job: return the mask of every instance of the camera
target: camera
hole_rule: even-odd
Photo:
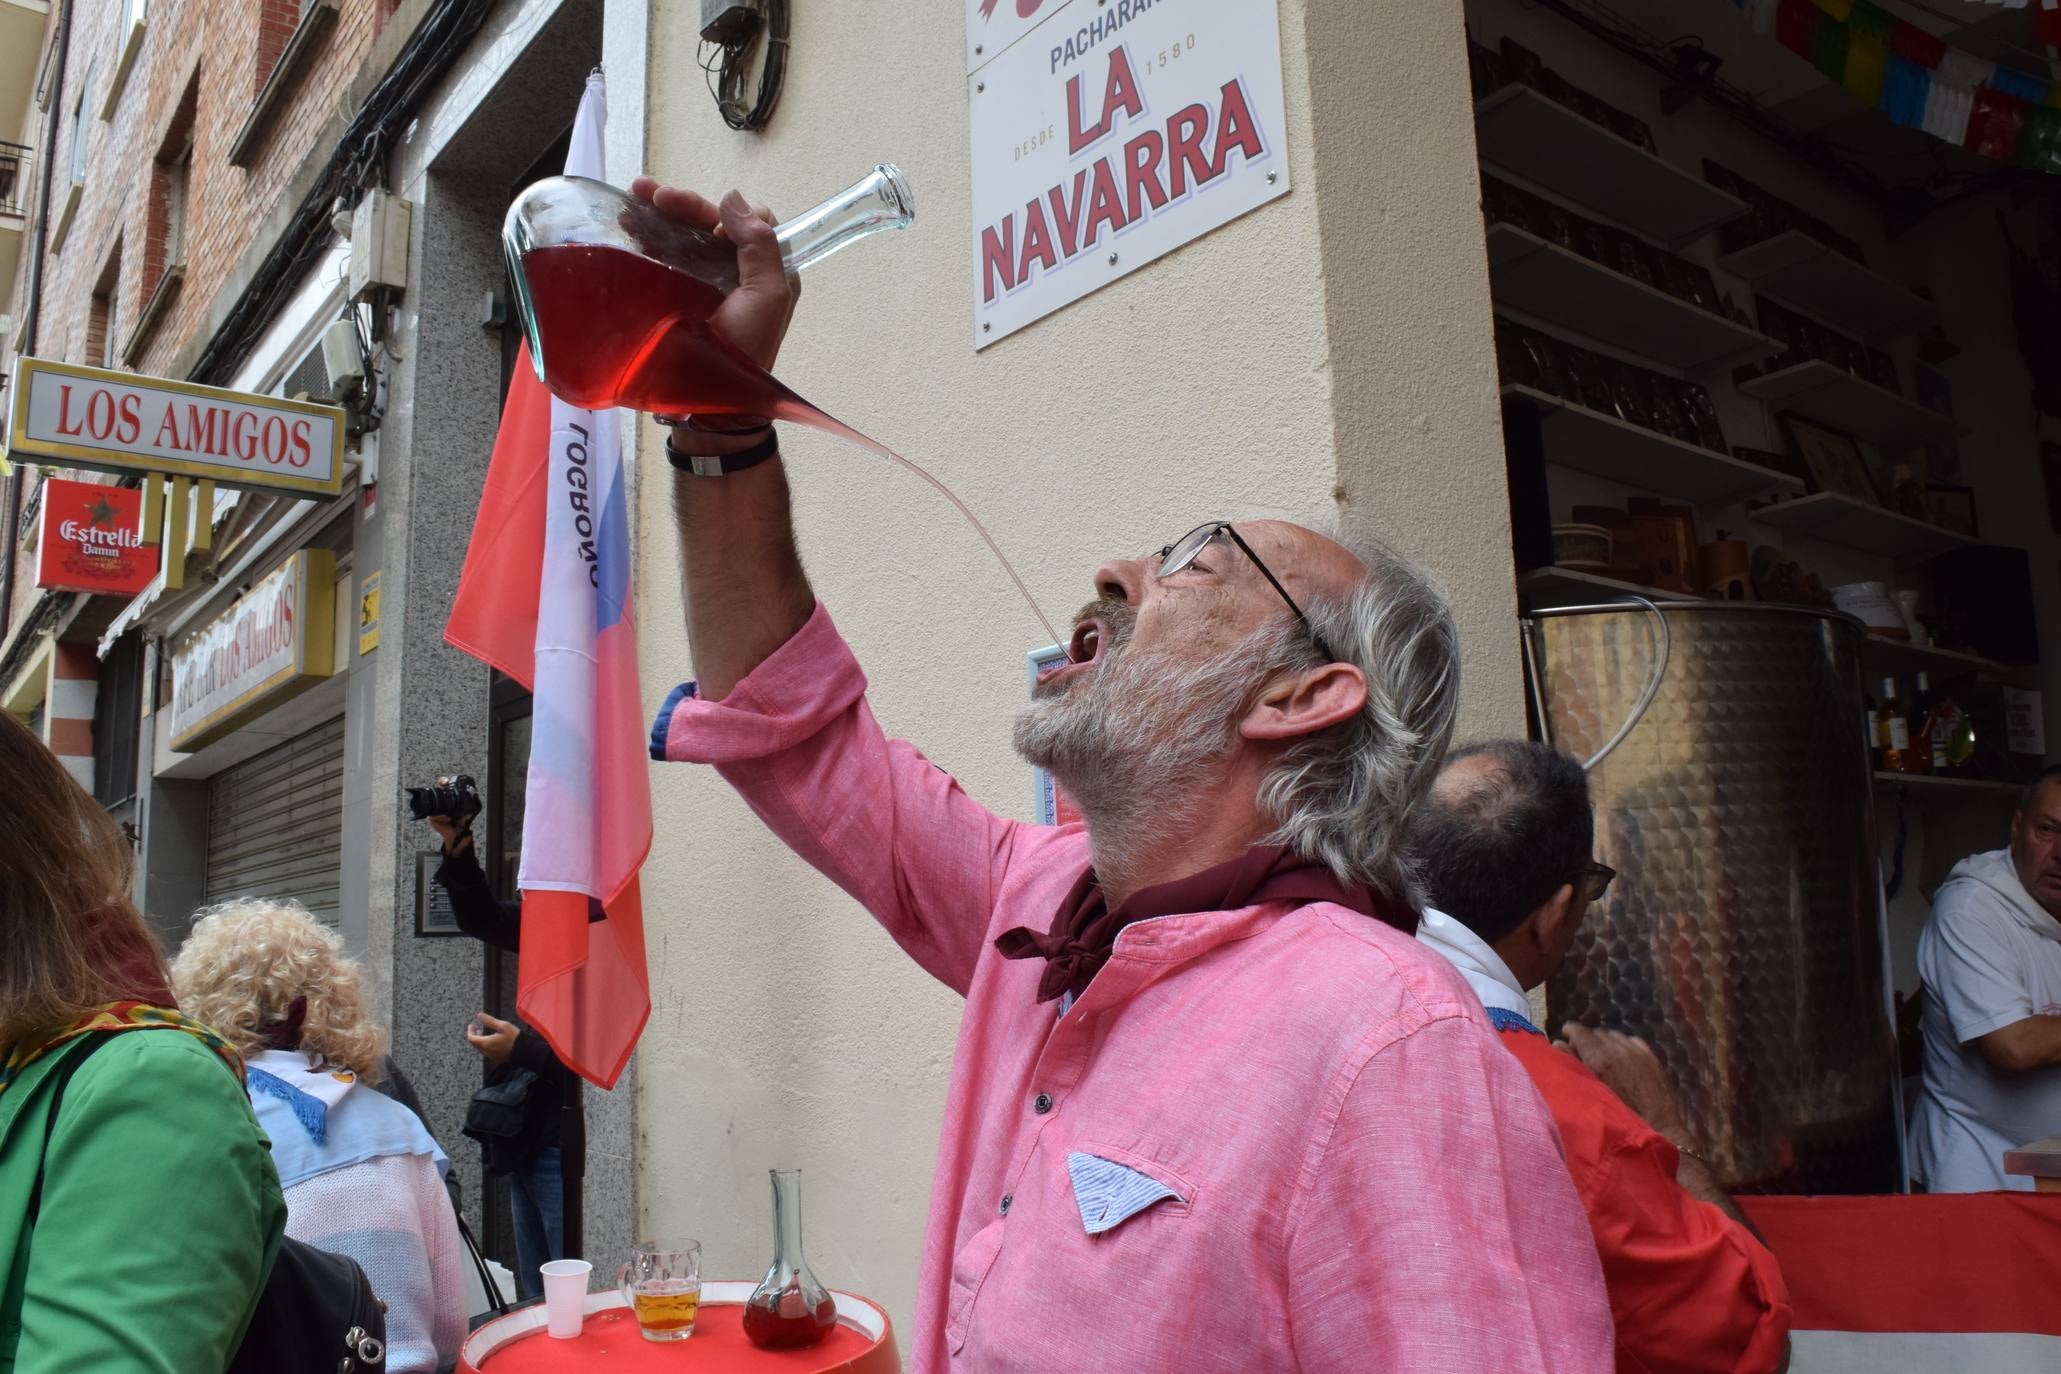
[[[405,789],[409,809],[413,817],[418,820],[441,817],[457,820],[467,820],[478,815],[483,808],[483,801],[475,780],[469,776],[461,775],[428,787],[410,787]]]

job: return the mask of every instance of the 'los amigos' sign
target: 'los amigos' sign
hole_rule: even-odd
[[[329,677],[334,670],[334,610],[337,593],[333,553],[304,547],[243,593],[226,611],[175,643],[171,656],[173,694],[169,709],[172,748],[189,752],[226,735],[250,719]]]
[[[212,480],[225,485],[333,496],[342,488],[344,417],[339,408],[97,368],[20,357],[14,373],[10,454],[94,470],[160,473]]]
[[[972,262],[975,347],[985,346],[1289,190],[1276,0],[1042,0],[1033,7],[1034,26],[968,78],[972,157]],[[985,23],[977,7],[969,17],[969,34]]]
[[[138,529],[143,495],[137,489],[50,478],[44,482],[36,586],[103,595],[132,596],[150,584],[158,568],[158,547],[144,543]]]

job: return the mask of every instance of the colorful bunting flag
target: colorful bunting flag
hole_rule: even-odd
[[[2061,171],[2061,82],[1977,58],[1883,9],[1875,0],[1733,0],[1755,33],[1772,32],[1781,45],[1810,63],[1862,104],[1877,107],[1896,125],[1914,127],[1990,158],[2041,171]],[[2061,0],[2039,0],[2034,19],[2043,42],[2061,48]],[[2025,9],[2033,0],[1989,0]]]
[[[1916,128],[1923,120],[1932,79],[1930,71],[1901,53],[1892,52],[1888,58],[1879,105],[1886,116],[1899,126]]]
[[[1978,154],[2000,160],[2013,158],[2025,125],[2025,104],[2017,98],[1986,84],[1975,89],[1965,146]]]

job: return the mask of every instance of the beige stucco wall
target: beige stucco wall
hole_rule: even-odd
[[[1292,193],[977,355],[968,347],[968,163],[961,8],[955,3],[796,5],[788,85],[768,135],[740,135],[721,126],[695,64],[695,0],[665,0],[653,10],[648,137],[653,172],[716,193],[734,184],[787,211],[812,203],[881,159],[902,164],[919,198],[915,230],[857,248],[812,273],[780,371],[809,398],[935,470],[984,516],[1055,620],[1084,602],[1099,558],[1158,546],[1211,515],[1343,519],[1428,562],[1452,590],[1468,650],[1464,733],[1522,729],[1501,446],[1459,1],[1280,0]],[[655,1010],[639,1056],[640,1201],[647,1232],[700,1236],[711,1275],[753,1277],[771,1254],[764,1168],[805,1168],[809,1255],[824,1280],[879,1297],[901,1323],[910,1319],[936,1130],[961,1005],[899,953],[860,909],[775,843],[711,772],[666,765],[652,774],[658,838],[645,876]],[[1008,747],[1009,716],[1024,694],[1024,653],[1043,637],[973,534],[915,479],[862,452],[805,432],[785,436],[808,571],[871,674],[876,713],[1000,812],[1029,813],[1030,776]],[[639,625],[649,707],[690,670],[679,611],[666,467],[642,463]]]

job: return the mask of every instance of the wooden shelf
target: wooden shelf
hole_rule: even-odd
[[[1753,378],[1739,385],[1739,391],[1780,411],[1792,412],[1863,440],[1891,448],[1913,448],[1958,437],[1968,432],[1950,418],[1823,361],[1812,360]]]
[[[1658,602],[1696,600],[1700,598],[1684,593],[1648,587],[1577,569],[1549,566],[1531,570],[1519,575],[1517,585],[1520,595],[1528,605],[1540,607],[1588,604],[1635,596]]]
[[[1500,395],[1524,399],[1542,408],[1547,462],[1560,467],[1585,472],[1658,494],[1700,504],[1726,503],[1778,488],[1801,494],[1804,485],[1795,478],[1558,398],[1531,386],[1505,386]]]
[[[1749,514],[1752,519],[1802,536],[1904,561],[1916,561],[1975,542],[1946,529],[1853,498],[1830,493],[1819,493],[1754,509]]]
[[[1666,367],[1692,373],[1768,355],[1780,347],[1775,341],[1726,317],[1687,302],[1509,224],[1491,224],[1487,232],[1493,303]]]
[[[1477,143],[1481,159],[1555,193],[1629,229],[1675,248],[1751,211],[1747,203],[1703,181],[1525,86],[1513,85],[1491,93],[1476,105]]]
[[[1877,771],[1873,775],[1878,786],[1908,786],[1923,792],[1935,792],[1943,795],[1954,793],[1996,796],[2000,798],[2015,797],[2021,790],[2024,784],[1992,780]]]
[[[1866,638],[1866,655],[1873,661],[1901,672],[1924,670],[1932,672],[1944,671],[1952,673],[1981,672],[1999,676],[2015,676],[2028,670],[1960,651],[1885,638],[1871,633]]]
[[[1923,330],[1938,318],[1937,305],[1798,230],[1789,230],[1718,258],[1718,267],[1745,280],[1757,292],[1871,344],[1880,344]]]

